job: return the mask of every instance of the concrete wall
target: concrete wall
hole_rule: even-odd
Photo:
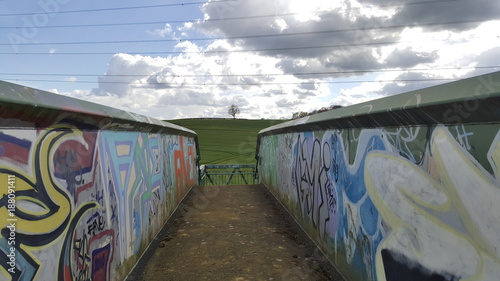
[[[500,280],[500,72],[495,73],[336,110],[271,127],[260,132],[257,152],[261,180],[284,205],[344,276],[348,280]]]
[[[184,128],[156,120],[122,111],[0,81],[0,221],[2,226],[0,240],[0,280],[123,280],[180,202],[197,180],[197,138],[195,133]]]

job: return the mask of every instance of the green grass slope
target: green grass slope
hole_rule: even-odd
[[[255,153],[258,132],[263,129],[279,123],[284,122],[284,120],[254,120],[238,119],[234,120],[228,119],[178,119],[167,121],[195,131],[198,135],[201,157],[200,164],[256,164]]]

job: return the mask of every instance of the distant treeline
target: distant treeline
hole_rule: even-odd
[[[187,118],[173,119],[176,120],[235,120],[231,117],[232,118],[216,117],[199,117],[195,118]],[[247,120],[249,119],[240,118],[236,118],[239,120]],[[164,120],[167,121],[173,121],[171,120]]]
[[[315,110],[311,112],[297,112],[293,113],[292,118],[292,119],[296,119],[311,115],[316,114],[327,111],[332,110],[333,110],[344,107],[340,105],[332,105],[329,107],[322,107],[321,109]]]

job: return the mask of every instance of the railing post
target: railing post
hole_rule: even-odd
[[[200,167],[199,165],[198,181],[198,185],[204,185],[203,183],[205,175],[206,168],[205,165],[201,165]]]

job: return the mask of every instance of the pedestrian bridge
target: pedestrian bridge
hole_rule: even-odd
[[[165,280],[376,280],[498,280],[500,275],[500,168],[500,71],[297,119],[262,130],[258,135],[255,166],[248,172],[241,167],[226,167],[226,175],[218,174],[217,169],[200,163],[198,138],[195,132],[179,126],[115,109],[0,81],[0,183],[0,219],[3,223],[0,239],[0,280],[121,280],[159,276]],[[233,184],[240,177],[246,181]]]

